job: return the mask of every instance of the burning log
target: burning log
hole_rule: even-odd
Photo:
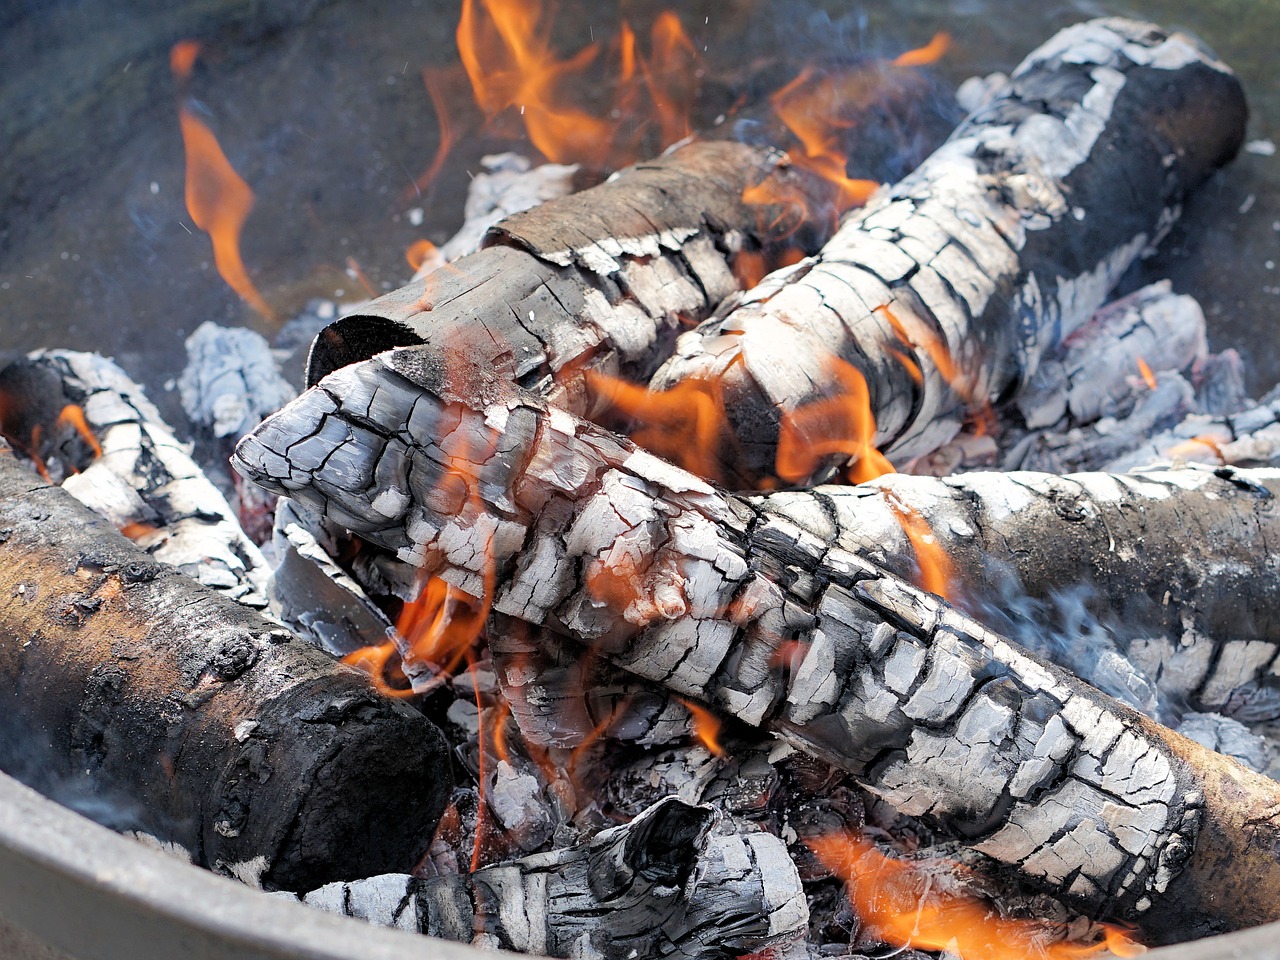
[[[244,533],[231,507],[192,459],[187,446],[178,440],[139,386],[111,361],[96,354],[43,350],[0,370],[3,435],[16,445],[29,446],[29,454],[66,477],[63,488],[127,534],[156,559],[252,608],[266,607],[267,564],[257,546]],[[67,421],[60,413],[68,408],[82,411],[82,420]]]
[[[341,319],[326,328],[312,345],[307,382],[314,383],[333,370],[396,346],[421,345],[402,354],[410,377],[417,366],[429,367],[456,352],[501,372],[508,381],[549,394],[571,409],[586,410],[584,369],[646,378],[669,348],[684,321],[703,318],[740,285],[733,272],[734,257],[743,251],[769,253],[790,242],[795,224],[784,203],[753,205],[742,200],[746,189],[763,181],[776,182],[779,196],[821,197],[824,187],[811,175],[792,169],[784,153],[723,141],[691,143],[660,159],[623,170],[606,183],[507,218],[489,231],[484,249],[366,305],[361,314]]]
[[[654,804],[628,824],[603,831],[585,843],[488,867],[467,874],[418,879],[400,874],[326,886],[298,898],[327,911],[453,940],[554,957],[596,957],[617,960],[669,957],[693,960],[728,960],[802,937],[809,915],[798,875],[782,841],[766,833],[711,835],[717,816],[712,809],[669,798]]]
[[[403,704],[376,695],[360,672],[343,667],[251,610],[157,562],[69,495],[20,466],[6,447],[0,460],[0,768],[60,801],[118,829],[139,831],[184,851],[203,866],[272,888],[309,889],[325,882],[411,868],[425,850],[449,791],[449,762],[443,738],[429,721]]]
[[[414,384],[396,373],[397,357],[389,354],[339,370],[270,419],[238,446],[235,464],[250,479],[324,509],[330,519],[476,596],[491,595],[494,611],[555,629],[626,669],[775,734],[855,776],[902,811],[935,819],[1014,875],[1089,912],[1139,921],[1154,938],[1177,939],[1273,919],[1280,900],[1280,824],[1274,817],[1280,786],[1179,737],[892,574],[714,487],[539,399],[513,395],[483,364],[431,371]]]
[[[759,515],[795,524],[819,542],[832,544],[936,592],[1000,618],[1017,596],[1047,602],[1056,594],[1071,594],[1094,616],[1105,617],[1128,659],[1159,688],[1165,709],[1242,710],[1249,720],[1271,719],[1264,710],[1280,710],[1275,670],[1280,652],[1280,572],[1263,559],[1278,536],[1280,473],[1273,470],[1155,469],[1131,475],[1101,474],[975,473],[944,479],[893,474],[856,487],[828,487],[776,493],[747,501]],[[1106,652],[1088,644],[1053,646],[1039,619],[1019,632],[1035,650],[1141,710],[1156,707],[1132,667],[1105,682]]]
[[[722,475],[734,486],[752,486],[776,470],[788,482],[830,475],[862,448],[829,442],[835,413],[798,419],[801,406],[844,401],[864,385],[875,426],[862,440],[901,462],[930,451],[956,433],[964,420],[1033,375],[1043,352],[1088,319],[1126,268],[1163,236],[1186,194],[1237,151],[1244,137],[1246,106],[1236,77],[1192,38],[1133,21],[1106,19],[1069,27],[1027,57],[1000,93],[970,116],[944,145],[907,178],[850,216],[818,256],[771,275],[728,311],[681,337],[674,356],[651,379],[655,391],[706,381],[718,384],[734,439],[717,450]],[[778,461],[790,430],[800,456]]]

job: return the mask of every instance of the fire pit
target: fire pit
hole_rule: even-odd
[[[241,474],[296,501],[276,513],[277,578],[134,384],[93,356],[47,352],[4,371],[4,436],[40,472],[97,509],[148,553],[107,535],[60,492],[5,466],[6,552],[39,573],[16,573],[8,616],[31,638],[13,660],[39,704],[18,703],[70,763],[9,743],[3,761],[42,789],[247,882],[296,892],[315,905],[433,934],[535,952],[753,951],[794,940],[817,908],[818,936],[944,948],[960,934],[891,933],[873,901],[914,890],[917,915],[940,875],[960,877],[939,910],[979,910],[968,887],[1122,949],[1121,932],[1072,922],[1072,911],[1136,924],[1158,942],[1275,918],[1274,785],[1135,711],[1169,722],[1201,709],[1269,717],[1269,635],[1231,621],[1233,601],[1269,623],[1263,552],[1275,477],[1233,465],[1267,459],[1276,412],[1266,401],[1235,417],[1245,393],[1237,354],[1209,355],[1197,308],[1156,283],[1094,314],[1136,255],[1164,234],[1190,191],[1242,147],[1245,121],[1236,81],[1192,39],[1130,22],[1102,20],[1061,33],[1003,81],[966,86],[972,116],[938,152],[833,233],[822,205],[844,209],[870,194],[805,126],[832,90],[846,111],[852,74],[803,75],[768,99],[787,134],[737,103],[733,137],[690,144],[573,197],[501,220],[479,251],[322,329],[310,356],[305,394],[255,428],[288,395],[253,406],[274,375],[240,367],[241,397],[212,386],[243,348],[232,335],[198,331],[181,388],[188,413],[218,436],[248,434],[233,460]],[[191,97],[209,48],[183,39],[168,51],[187,163],[187,205],[225,282],[266,318],[272,314],[236,243],[253,200]],[[939,475],[973,463],[1087,469],[1168,454],[1221,463],[1217,470],[880,481],[860,489],[733,496],[722,490],[874,477],[897,464]],[[659,47],[696,54],[691,39],[657,17],[648,51],[620,45],[624,73],[638,63],[665,143],[687,126],[670,115]],[[482,108],[519,108],[536,145],[555,158],[550,109],[524,78],[515,94],[463,56]],[[1140,627],[1116,646],[1048,648],[1041,616],[1078,635],[1082,621],[1122,608]],[[447,794],[446,747],[430,722],[389,698],[410,696],[463,742],[456,761],[480,789]],[[251,611],[270,601],[283,622],[373,675],[376,693]],[[469,1],[458,33],[555,60],[538,39],[480,24]],[[939,829],[987,882],[926,856],[913,868],[902,855]],[[662,747],[683,736],[687,745],[588,776],[606,741]],[[891,83],[858,107],[930,123]],[[1102,597],[1062,598],[1053,587],[1078,581],[1071,560],[1101,572]],[[1212,718],[1197,739],[1265,767]],[[263,494],[224,479],[244,521],[262,522]],[[888,64],[909,72],[947,48],[942,35]],[[871,923],[865,932],[837,906],[840,879]],[[1207,531],[1192,550],[1172,536],[1185,513]],[[78,716],[63,717],[58,684],[88,691]],[[174,564],[217,593],[197,593],[147,556]],[[159,799],[167,781],[176,800],[130,808],[129,785]],[[849,833],[865,826],[900,850],[896,859]],[[1112,561],[1136,536],[1155,560]],[[492,658],[474,659],[471,644],[489,621]],[[689,474],[611,432],[623,427]],[[814,255],[742,296],[763,272]],[[978,938],[1022,938],[1003,919]],[[440,75],[425,80],[445,127]],[[343,275],[376,291],[353,257]],[[430,189],[442,165],[435,161],[412,189]],[[790,158],[764,146],[793,136]],[[1042,904],[1004,883],[1058,898]],[[1021,586],[1002,595],[1000,568]]]

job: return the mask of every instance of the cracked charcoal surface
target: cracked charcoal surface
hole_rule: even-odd
[[[137,830],[185,850],[202,866],[271,888],[307,889],[328,881],[410,868],[425,849],[448,794],[448,750],[438,730],[420,713],[374,694],[367,681],[248,608],[154,560],[65,491],[40,481],[5,449],[0,456],[0,663],[0,769],[64,803],[119,830]]]
[[[1236,152],[1243,140],[1246,109],[1239,85],[1230,71],[1188,37],[1131,21],[1110,18],[1069,27],[1029,56],[995,98],[978,109],[932,157],[867,208],[853,213],[817,256],[769,276],[733,309],[680,337],[675,355],[653,376],[652,388],[663,389],[696,378],[720,378],[726,386],[726,405],[737,442],[723,471],[743,486],[774,469],[780,413],[839,391],[836,380],[823,373],[833,352],[866,376],[877,427],[875,445],[898,463],[932,450],[958,432],[968,409],[999,398],[1035,374],[1042,353],[1087,320],[1131,262],[1159,241],[1177,215],[1183,196]],[[830,457],[814,474],[830,475],[840,464]],[[959,369],[949,384],[942,353]],[[895,333],[886,305],[905,332]]]
[[[628,824],[603,831],[586,842],[484,868],[468,874],[422,880],[399,874],[327,886],[298,897],[309,905],[375,923],[470,943],[478,939],[490,947],[556,957],[597,957],[609,960],[649,957],[725,960],[801,938],[808,922],[808,909],[796,870],[782,841],[766,833],[711,834],[717,816],[711,809],[670,798],[652,805]]]
[[[44,455],[57,461],[67,475],[63,488],[117,526],[135,525],[139,545],[156,560],[168,563],[195,580],[255,609],[266,608],[267,565],[257,546],[245,535],[230,505],[192,459],[186,444],[180,443],[139,386],[111,361],[95,354],[66,351],[38,351],[0,371],[0,392],[10,398],[7,416],[51,424],[66,402],[82,405],[86,422],[102,446],[102,456],[95,459],[69,427],[46,432],[49,446]]]
[[[707,317],[719,302],[740,287],[731,267],[735,254],[788,241],[769,232],[782,209],[743,203],[743,190],[767,178],[790,184],[799,195],[820,197],[826,189],[809,176],[790,169],[783,153],[717,140],[692,143],[662,158],[628,168],[600,186],[504,219],[488,233],[486,248],[367,305],[361,314],[339,320],[321,333],[312,349],[307,380],[313,384],[334,369],[392,347],[415,345],[401,354],[402,372],[412,380],[447,359],[498,371],[514,383],[544,393],[571,409],[584,410],[587,403],[583,375],[587,369],[644,380],[669,349],[683,321]]]
[[[1243,714],[1252,721],[1274,718],[1263,711],[1280,708],[1277,655],[1280,647],[1280,562],[1268,547],[1280,533],[1280,470],[1154,469],[1129,475],[1086,473],[1063,476],[1027,472],[966,474],[944,479],[893,474],[857,487],[821,487],[752,498],[759,513],[796,524],[821,543],[831,543],[911,580],[917,576],[916,552],[899,517],[904,509],[919,517],[950,560],[960,601],[987,621],[1017,627],[1000,612],[1029,598],[1033,620],[1019,626],[1025,644],[1094,683],[1104,649],[1089,647],[1069,616],[1079,606],[1103,620],[1105,632],[1162,697],[1160,716],[1172,719],[1188,708]],[[1056,608],[1068,633],[1055,644],[1045,626]]]
[[[508,396],[491,378],[444,376],[429,389],[401,378],[390,355],[341,369],[245,439],[237,451],[237,467],[253,480],[322,508],[330,519],[473,594],[482,591],[487,556],[496,566],[494,611],[549,627],[645,678],[758,726],[847,771],[903,812],[935,819],[1022,879],[1096,913],[1168,920],[1160,905],[1178,904],[1178,929],[1214,922],[1196,901],[1202,892],[1228,881],[1215,874],[1219,835],[1275,830],[1268,819],[1239,824],[1242,808],[1274,801],[1277,787],[1261,779],[1245,781],[1252,803],[1222,804],[1218,791],[1225,774],[1209,751],[1197,752],[1157,726],[878,566],[638,450],[630,443],[535,398]],[[443,495],[441,481],[453,456],[474,464],[480,508]],[[612,577],[637,585],[633,597],[602,599],[598,584]],[[368,505],[389,484],[398,492],[396,510],[370,511]],[[1266,855],[1251,883],[1272,884],[1280,866]],[[1197,870],[1184,869],[1188,850]]]

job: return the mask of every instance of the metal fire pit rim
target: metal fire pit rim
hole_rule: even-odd
[[[74,960],[136,960],[139,956],[210,960],[492,960],[494,952],[334,916],[288,900],[272,897],[116,834],[0,773],[0,916]],[[1280,957],[1280,927],[1278,923],[1151,951],[1149,960],[1272,960]],[[0,942],[0,957],[13,957],[6,945]]]
[[[135,960],[139,957],[163,957],[178,960],[481,960],[493,954],[469,946],[379,927],[322,912],[302,904],[270,896],[114,833],[0,773],[0,917],[75,960]],[[9,946],[0,942],[0,956],[11,958]]]

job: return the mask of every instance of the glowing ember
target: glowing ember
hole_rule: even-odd
[[[718,739],[719,734],[722,724],[720,719],[706,708],[692,701],[681,698],[676,698],[690,711],[692,723],[692,731],[696,739],[715,756],[724,756],[724,749]]]
[[[195,225],[208,234],[212,242],[216,268],[226,283],[243,299],[264,316],[274,318],[273,312],[249,278],[240,253],[240,234],[254,203],[254,193],[232,167],[211,130],[184,104],[179,107],[179,119],[186,157],[186,175],[185,198],[188,211]],[[175,77],[180,81],[186,81],[195,62],[198,46],[189,40],[175,45],[171,52],[171,64]]]
[[[1136,361],[1139,372],[1144,382],[1149,389],[1154,390],[1157,388],[1157,381],[1154,373],[1151,368],[1142,357],[1138,357]]]
[[[948,952],[965,960],[1072,960],[1109,951],[1118,956],[1133,957],[1146,949],[1126,937],[1119,928],[1104,926],[1104,940],[1090,945],[1055,942],[1053,931],[1043,923],[997,916],[991,905],[973,896],[939,891],[919,865],[882,855],[868,840],[840,834],[805,840],[827,869],[844,880],[852,904],[871,934],[895,946]]]
[[[838,456],[852,461],[847,474],[851,482],[860,483],[896,471],[874,445],[876,426],[867,383],[860,371],[837,357],[829,359],[830,371],[839,388],[836,394],[782,414],[776,457],[776,470],[779,477],[790,483],[806,482],[829,457]]]

